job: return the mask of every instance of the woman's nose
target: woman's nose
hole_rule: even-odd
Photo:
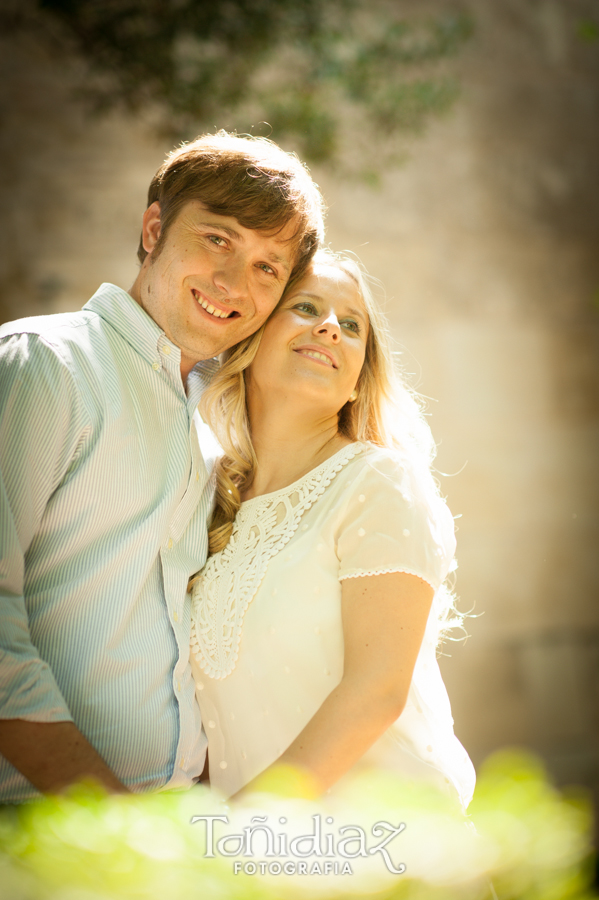
[[[319,322],[315,327],[315,333],[324,335],[327,334],[333,341],[337,341],[340,339],[341,329],[339,322],[334,312],[331,312],[327,317]]]

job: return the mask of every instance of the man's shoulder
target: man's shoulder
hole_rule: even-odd
[[[105,329],[101,317],[93,310],[85,308],[78,311],[28,317],[3,324],[0,328],[0,352],[4,363],[13,362],[18,365],[37,366],[46,363],[52,358],[71,369],[75,373],[80,371],[82,365],[86,367],[85,361],[95,356],[99,348],[103,347],[106,341]]]
[[[91,310],[84,309],[79,311],[23,318],[0,325],[0,363],[4,387],[13,379],[30,381],[33,385],[37,379],[45,377],[50,383],[62,384],[65,377],[73,386],[82,379],[96,381],[95,368],[89,363],[97,354],[98,347],[104,344],[100,317]]]
[[[67,338],[72,331],[89,325],[91,321],[98,318],[96,313],[85,309],[80,311],[28,317],[8,322],[0,326],[0,339],[25,334],[37,336],[51,340],[56,339]]]

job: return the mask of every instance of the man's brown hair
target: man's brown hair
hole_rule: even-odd
[[[266,138],[243,137],[220,131],[215,134],[203,135],[173,151],[155,174],[148,191],[148,206],[157,201],[160,206],[161,233],[153,252],[154,258],[160,253],[170,226],[187,203],[192,200],[199,200],[213,213],[235,217],[242,227],[274,235],[279,232],[292,220],[296,226],[291,240],[296,246],[292,274],[295,278],[304,270],[324,236],[322,195],[307,170],[294,153],[288,153]],[[140,239],[138,257],[142,264],[147,254]]]

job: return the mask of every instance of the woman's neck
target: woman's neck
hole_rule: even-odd
[[[281,489],[291,484],[336,453],[352,441],[338,432],[338,415],[319,420],[308,412],[303,413],[290,409],[254,409],[250,407],[250,412],[252,440],[258,462],[252,484],[241,498],[245,500]]]

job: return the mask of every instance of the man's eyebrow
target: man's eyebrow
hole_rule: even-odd
[[[217,222],[203,221],[204,227],[218,231],[224,232],[228,236],[243,243],[244,241],[244,236],[229,226]],[[287,258],[274,253],[266,253],[265,260],[279,265],[288,273],[292,270]]]
[[[243,241],[243,236],[232,228],[217,221],[205,221],[201,223],[205,228],[223,232],[229,237]]]
[[[288,259],[273,253],[269,253],[266,257],[267,261],[272,262],[281,266],[288,274],[291,270],[291,266]]]

